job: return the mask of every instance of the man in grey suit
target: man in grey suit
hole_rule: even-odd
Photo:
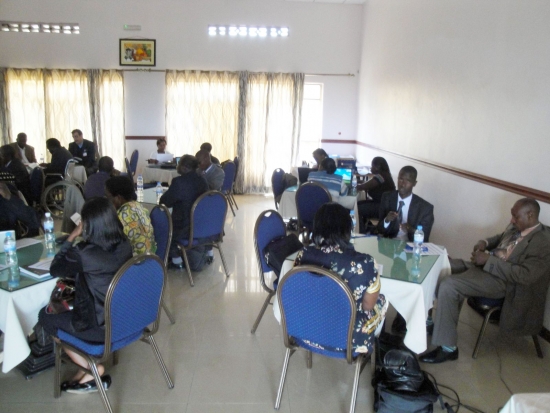
[[[471,264],[460,260],[452,260],[452,275],[442,280],[438,292],[438,303],[435,317],[432,343],[439,347],[419,357],[422,362],[437,363],[458,359],[457,336],[457,325],[462,302],[467,297],[504,298],[500,321],[500,330],[520,336],[539,334],[543,321],[546,294],[550,281],[550,229],[539,222],[540,205],[533,199],[523,198],[516,202],[511,211],[511,223],[503,233],[478,242],[474,247],[471,258]]]
[[[424,242],[429,242],[430,233],[434,222],[433,205],[413,193],[413,189],[417,182],[417,170],[411,166],[405,166],[399,171],[397,190],[384,193],[381,200],[379,212],[378,233],[386,237],[392,238],[396,238],[412,242],[414,234],[419,224],[423,227],[424,237]]]
[[[219,165],[212,163],[210,154],[205,150],[200,150],[196,155],[196,157],[199,162],[199,172],[204,174],[210,190],[221,190],[225,176],[223,169]]]

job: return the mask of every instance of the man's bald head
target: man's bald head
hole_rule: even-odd
[[[540,211],[540,206],[537,201],[531,198],[522,198],[515,203],[511,211],[512,218],[511,219],[511,223],[515,226],[518,231],[523,231],[526,229],[533,227],[539,223],[538,219]]]
[[[203,150],[198,151],[196,155],[196,157],[199,163],[199,169],[203,170],[203,171],[209,168],[212,163],[210,154],[207,150],[201,149]]]
[[[540,212],[540,206],[538,202],[534,199],[532,198],[523,198],[519,200],[515,203],[522,209],[532,212],[537,220],[539,216]]]

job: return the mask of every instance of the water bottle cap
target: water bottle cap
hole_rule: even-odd
[[[50,216],[51,218],[51,213],[50,212],[46,212],[45,215],[45,217],[49,218]]]
[[[422,225],[418,225],[417,228],[418,230],[422,230],[423,229]]]

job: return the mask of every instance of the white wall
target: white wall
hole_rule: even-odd
[[[358,117],[358,140],[384,149],[486,175],[544,191],[550,192],[550,169],[546,158],[550,152],[550,75],[550,3],[545,1],[502,1],[452,0],[437,2],[426,0],[402,1],[392,0],[368,0],[364,7],[363,36]],[[435,205],[434,241],[446,245],[451,256],[467,258],[476,240],[501,231],[510,219],[510,208],[519,196],[412,162],[419,172],[418,184],[414,191]],[[378,155],[387,158],[394,176],[403,165],[412,163],[400,158],[358,146],[357,152],[360,160],[367,161]],[[542,204],[541,221],[550,225],[550,205]],[[550,306],[547,306],[546,326],[550,328]]]

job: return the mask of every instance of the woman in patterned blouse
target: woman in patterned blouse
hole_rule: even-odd
[[[380,279],[374,259],[369,255],[357,252],[350,242],[352,223],[348,210],[336,203],[327,203],[320,208],[314,217],[313,234],[314,245],[302,249],[296,257],[295,265],[315,265],[323,267],[337,273],[349,287],[356,302],[357,311],[356,320],[352,341],[354,352],[364,353],[372,351],[375,329],[384,320],[387,304],[384,296],[379,294],[380,286]]]
[[[156,252],[156,245],[153,227],[151,223],[148,210],[136,201],[137,197],[134,190],[134,186],[132,180],[125,176],[113,177],[106,181],[106,194],[117,210],[118,217],[122,223],[124,232],[131,243],[134,255]]]

